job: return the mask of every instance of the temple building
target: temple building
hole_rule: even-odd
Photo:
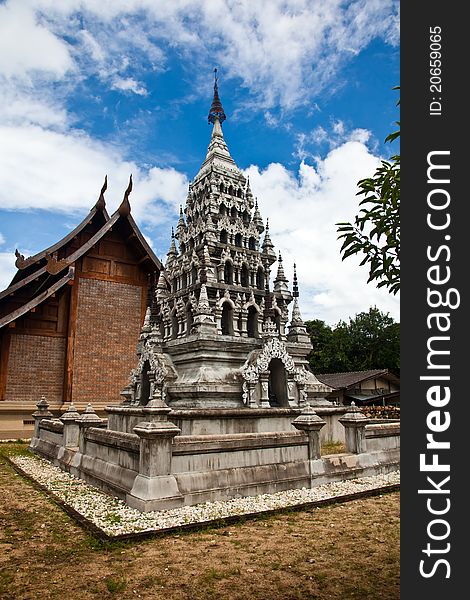
[[[8,288],[0,293],[0,439],[30,437],[33,429],[31,414],[41,396],[46,397],[53,411],[60,414],[71,401],[78,407],[92,402],[101,413],[107,404],[116,402],[135,359],[135,349],[149,299],[162,266],[139,230],[130,213],[129,197],[131,182],[117,211],[110,217],[106,211],[104,195],[106,188],[106,179],[99,198],[85,219],[64,238],[49,248],[27,259],[17,251],[16,266],[18,270]]]

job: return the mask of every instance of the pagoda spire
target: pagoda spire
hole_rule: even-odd
[[[217,69],[215,69],[214,91],[214,95],[208,116],[208,123],[213,125],[211,139],[207,151],[205,159],[194,181],[197,181],[202,175],[206,175],[213,170],[214,166],[224,169],[237,170],[235,162],[231,156],[223,135],[221,124],[226,118],[218,93],[218,86]]]
[[[218,120],[220,124],[227,119],[219,97],[218,90],[218,86],[217,67],[214,70],[214,92],[213,99],[208,116],[208,123],[211,123],[215,125],[216,120]]]
[[[166,268],[171,266],[178,254],[176,247],[175,240],[175,236],[173,227],[172,226],[171,233],[171,242],[170,247],[167,254]]]
[[[186,225],[184,219],[183,210],[182,205],[180,205],[180,209],[179,218],[177,225],[177,237],[181,242],[180,237],[185,230],[186,229]]]
[[[278,265],[277,274],[275,279],[273,288],[274,292],[278,292],[283,297],[286,302],[291,302],[292,297],[288,288],[288,280],[285,275],[281,253],[279,251],[278,261]]]
[[[274,245],[271,240],[269,232],[269,219],[267,219],[266,224],[265,235],[264,240],[262,246],[263,254],[267,257],[269,264],[271,264],[276,261],[276,254],[274,250]]]
[[[264,230],[264,226],[262,218],[259,210],[257,198],[255,200],[255,208],[253,216],[253,222],[255,225],[259,233],[262,233]]]

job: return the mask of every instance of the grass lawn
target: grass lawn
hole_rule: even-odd
[[[36,490],[7,464],[3,455],[7,452],[25,452],[25,444],[0,444],[0,600],[42,599],[83,600],[95,598],[189,600],[314,600],[376,600],[399,600],[399,492],[326,507],[259,518],[222,527],[156,537],[145,541],[101,543],[83,530],[41,492]]]

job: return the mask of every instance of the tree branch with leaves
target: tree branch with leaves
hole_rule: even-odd
[[[358,184],[359,189],[358,196],[364,196],[359,204],[360,210],[353,223],[337,223],[338,239],[342,239],[343,243],[341,248],[342,260],[350,256],[358,254],[364,255],[360,265],[369,264],[369,278],[367,282],[376,281],[378,287],[387,287],[390,293],[396,294],[400,288],[400,154],[395,154],[387,161],[383,159],[372,177],[360,180]],[[400,136],[400,129],[386,137],[385,143],[392,142]]]

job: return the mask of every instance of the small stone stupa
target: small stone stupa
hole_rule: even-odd
[[[251,192],[249,181],[238,168],[229,151],[223,135],[222,123],[227,119],[219,97],[217,74],[215,69],[214,94],[208,117],[213,129],[206,156],[198,173],[190,185],[185,208],[181,207],[176,229],[172,234],[164,271],[160,275],[154,300],[147,312],[138,347],[138,367],[132,371],[130,384],[123,390],[124,404],[141,406],[153,401],[163,401],[172,408],[287,408],[322,403],[330,388],[319,382],[309,369],[307,358],[311,344],[300,314],[298,285],[294,267],[293,292],[289,290],[281,255],[276,254],[270,235],[268,223],[264,226],[258,205]],[[271,272],[277,261],[277,271],[271,287]],[[292,317],[289,324],[289,304],[293,301]]]

